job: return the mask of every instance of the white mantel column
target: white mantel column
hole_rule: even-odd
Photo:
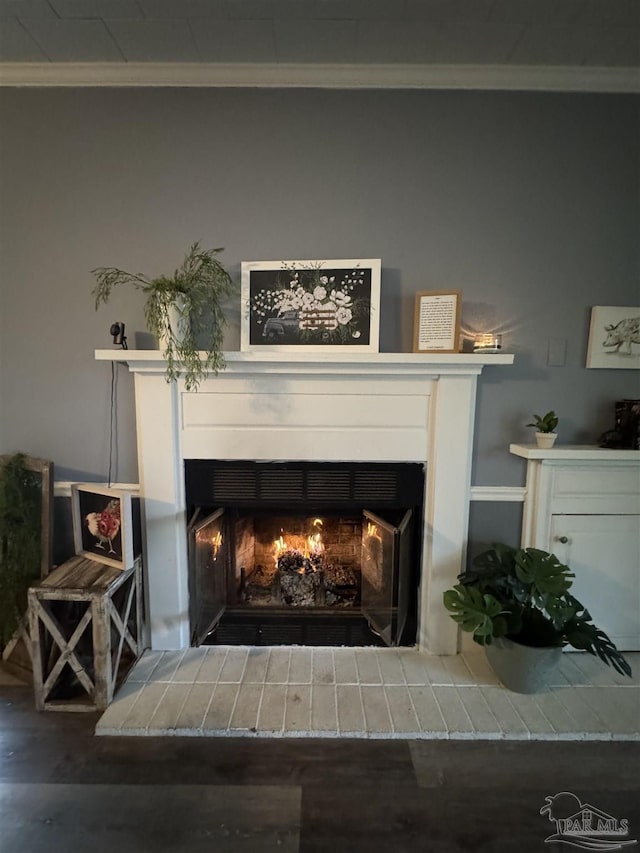
[[[180,450],[179,409],[177,404],[180,383],[168,384],[161,373],[135,373],[135,384],[138,458],[143,520],[146,533],[144,559],[146,578],[148,620],[150,624],[152,648],[169,650],[186,648],[190,646],[188,576],[184,482],[182,454]]]
[[[420,593],[420,610],[418,643],[420,648],[434,654],[455,654],[458,649],[459,629],[443,606],[443,592],[457,582],[457,576],[465,567],[477,379],[477,374],[441,376],[435,384],[436,391],[431,400],[431,415],[430,445],[428,452],[423,565]]]

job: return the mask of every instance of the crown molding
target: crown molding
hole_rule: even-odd
[[[640,93],[640,69],[634,68],[461,65],[341,65],[260,63],[240,64],[190,63],[0,63],[0,87],[128,87],[293,88],[380,89],[447,89],[624,93]]]

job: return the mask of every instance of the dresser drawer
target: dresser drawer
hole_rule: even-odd
[[[551,491],[552,513],[589,513],[640,514],[640,465],[635,465],[609,463],[605,465],[592,464],[586,465],[565,465],[553,469]]]

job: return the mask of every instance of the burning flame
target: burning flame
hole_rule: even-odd
[[[288,550],[287,545],[282,535],[278,539],[274,541],[274,557],[277,563],[278,558],[284,551]]]
[[[313,555],[320,555],[324,553],[325,548],[321,536],[321,530],[323,523],[322,519],[317,518],[312,522],[317,531],[309,535],[304,539],[300,536],[281,533],[280,537],[274,541],[274,559],[277,566],[278,559],[285,551],[292,550],[300,553],[303,557],[308,558]],[[284,538],[288,535],[288,541]]]
[[[378,535],[377,527],[374,523],[368,522],[367,527],[367,536],[371,538],[379,538]]]
[[[310,556],[311,554],[320,555],[324,552],[324,545],[321,538],[321,529],[323,525],[323,521],[317,517],[312,524],[317,528],[316,533],[309,535],[307,539],[308,552],[304,556]]]

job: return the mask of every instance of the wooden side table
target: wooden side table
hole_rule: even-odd
[[[37,585],[29,588],[29,618],[32,652],[35,705],[38,710],[90,711],[105,710],[126,673],[142,653],[142,584],[141,557],[129,570],[121,571],[81,556],[75,556],[51,573]],[[64,692],[77,694],[70,697]]]

